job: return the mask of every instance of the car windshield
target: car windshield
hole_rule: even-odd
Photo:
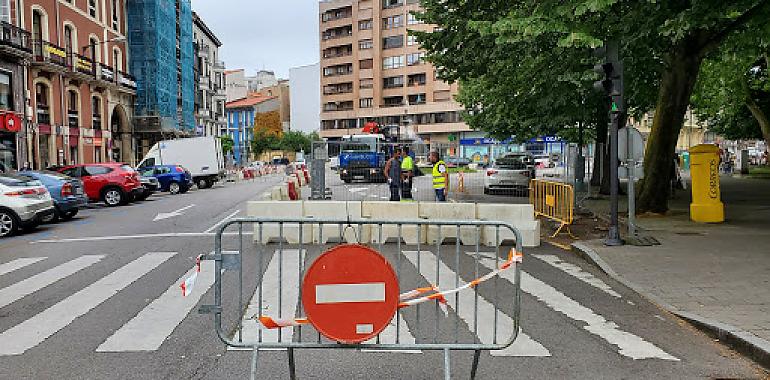
[[[54,177],[58,179],[67,180],[65,179],[70,179],[70,177],[64,174],[52,171],[45,170],[47,171],[44,171],[38,172],[46,176],[50,177]]]
[[[495,164],[497,168],[504,169],[514,169],[512,170],[526,169],[527,164],[525,156],[509,156],[503,157],[498,159]]]
[[[0,176],[0,184],[11,187],[23,187],[42,186],[42,183],[39,181],[30,177],[19,175],[15,175],[5,174]]]

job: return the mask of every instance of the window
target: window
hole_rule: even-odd
[[[413,13],[408,13],[407,16],[407,25],[414,25],[423,24],[423,21],[417,19],[416,15],[412,14]]]
[[[371,108],[373,103],[373,99],[371,98],[363,98],[359,100],[359,107],[362,108]]]
[[[96,38],[92,37],[89,40],[91,58],[94,62],[98,62],[97,61],[100,56],[98,46],[99,46],[99,42]]]
[[[419,94],[413,94],[408,96],[408,101],[410,105],[419,105],[426,104],[426,95],[425,93],[421,93]]]
[[[373,28],[373,20],[371,19],[367,19],[369,20],[363,20],[359,21],[359,30],[369,30]]]
[[[389,29],[398,28],[402,26],[403,26],[403,16],[401,15],[397,15],[395,16],[387,17],[382,20],[383,25],[383,29]]]
[[[361,50],[372,49],[373,47],[373,41],[370,39],[366,39],[364,40],[360,40],[359,43],[359,49]]]
[[[393,77],[388,77],[383,79],[383,87],[386,88],[392,88],[403,87],[404,83],[404,81],[403,76],[397,76]]]
[[[363,89],[372,88],[373,88],[373,79],[361,79],[359,83],[359,88]]]
[[[383,8],[393,8],[398,7],[403,5],[403,0],[383,0]]]
[[[102,112],[101,106],[101,102],[100,98],[94,96],[92,99],[92,129],[102,129],[102,120],[101,116]]]
[[[440,91],[435,91],[434,94],[434,101],[437,102],[445,102],[450,101],[451,97],[451,94],[449,90],[444,90]]]
[[[385,49],[398,48],[403,47],[403,35],[399,35],[395,36],[391,36],[383,38],[383,49]]]
[[[13,96],[11,78],[10,72],[0,71],[0,110],[13,110]]]
[[[113,171],[111,168],[100,166],[94,166],[88,165],[90,166],[83,167],[83,175],[85,176],[89,176],[102,175],[107,174]]]
[[[88,12],[91,17],[96,18],[97,18],[98,14],[97,7],[97,1],[95,0],[88,0]]]
[[[407,65],[411,66],[421,64],[425,56],[425,53],[421,52],[417,53],[407,54]]]
[[[36,83],[36,112],[37,120],[38,124],[50,125],[50,116],[48,102],[48,86],[42,83]]]
[[[0,0],[0,20],[9,23],[11,22],[10,15],[11,8],[10,5],[10,0]]]
[[[78,99],[78,93],[74,90],[69,90],[67,96],[68,124],[70,128],[75,128],[79,127],[79,122]]]
[[[417,36],[412,35],[408,35],[407,38],[407,45],[410,46],[418,45]]]
[[[372,69],[373,67],[373,59],[368,59],[364,60],[360,60],[359,63],[359,68],[362,69]]]
[[[73,48],[74,44],[73,39],[73,29],[71,25],[65,25],[64,30],[64,38],[65,50],[69,53],[73,52]]]
[[[118,31],[119,31],[119,11],[120,7],[118,5],[118,1],[120,0],[112,0],[112,26],[113,30]]]
[[[413,74],[408,76],[408,86],[418,86],[425,85],[426,83],[426,75],[425,73],[421,73],[419,74]]]
[[[390,69],[399,68],[404,66],[404,56],[398,55],[400,56],[387,57],[383,59],[383,69]]]
[[[383,100],[383,105],[387,107],[400,106],[404,105],[403,100],[403,96],[393,96],[391,97],[385,97]]]

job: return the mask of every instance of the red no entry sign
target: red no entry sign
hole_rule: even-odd
[[[322,254],[307,271],[302,286],[302,301],[309,321],[321,334],[333,340],[344,343],[360,343],[373,337],[385,329],[395,314],[398,305],[399,289],[397,276],[388,261],[376,251],[362,245],[341,245]]]

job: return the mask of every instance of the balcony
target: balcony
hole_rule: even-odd
[[[92,59],[76,53],[70,51],[69,56],[69,66],[72,73],[84,79],[95,79],[95,68],[94,63]]]
[[[97,73],[97,79],[107,82],[114,85],[115,83],[115,70],[111,67],[107,65],[100,64]]]
[[[208,57],[210,53],[210,49],[209,46],[203,46],[198,48],[198,56],[201,57]]]
[[[30,43],[31,37],[30,33],[9,23],[2,21],[0,24],[0,51],[19,58],[28,58],[32,56],[32,52]]]
[[[346,7],[344,8],[335,9],[327,11],[322,14],[322,22],[329,22],[346,18],[352,17],[352,7]]]
[[[102,128],[102,121],[101,114],[93,114],[92,117],[92,129],[97,130],[101,130]]]
[[[36,111],[37,121],[38,124],[51,125],[51,120],[49,107],[46,105],[39,104]]]
[[[212,66],[214,71],[224,71],[225,69],[225,63],[221,61],[215,61]]]
[[[79,112],[77,111],[69,110],[67,114],[68,125],[71,130],[79,128]]]
[[[130,93],[134,93],[136,91],[137,87],[136,79],[131,75],[122,71],[118,71],[117,79],[119,87]]]
[[[40,40],[32,40],[33,54],[32,65],[37,65],[49,70],[62,73],[68,71],[70,66],[69,64],[67,52],[62,48],[49,42]]]

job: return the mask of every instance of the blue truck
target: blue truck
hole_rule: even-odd
[[[339,158],[339,167],[340,179],[346,183],[350,183],[354,181],[361,181],[370,183],[375,182],[386,182],[385,175],[385,165],[387,158],[383,152],[378,151],[382,137],[381,135],[356,135],[354,136],[345,136]]]

